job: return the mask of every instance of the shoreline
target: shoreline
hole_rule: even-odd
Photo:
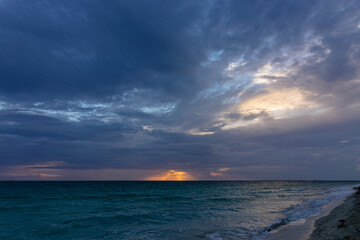
[[[360,187],[356,187],[357,191],[348,197],[343,203],[332,210],[329,215],[320,218],[315,221],[315,227],[309,239],[310,240],[327,240],[336,239],[353,240],[360,239]]]
[[[311,240],[350,239],[360,239],[360,235],[356,235],[358,238],[343,238],[343,236],[347,236],[347,233],[340,233],[335,236],[334,233],[329,234],[325,236],[321,236],[328,232],[334,229],[334,224],[339,223],[337,222],[333,223],[335,217],[339,215],[339,211],[343,211],[343,206],[347,206],[345,208],[350,210],[346,213],[351,213],[353,208],[358,208],[359,212],[358,222],[360,223],[360,189],[358,192],[354,192],[344,196],[343,198],[333,201],[323,206],[321,212],[314,215],[291,222],[271,232],[267,240],[287,240],[291,239],[302,240]],[[359,201],[359,206],[353,206],[352,201],[356,195]],[[324,222],[331,222],[330,227],[324,228]],[[360,225],[359,230],[358,234],[360,234]],[[322,235],[319,235],[320,232]]]

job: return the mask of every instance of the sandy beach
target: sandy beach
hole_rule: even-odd
[[[331,202],[323,207],[322,211],[319,213],[306,218],[303,218],[280,227],[271,233],[267,240],[287,240],[291,239],[302,240],[337,240],[342,239],[347,240],[360,239],[360,191],[358,187],[358,191],[351,194],[344,199],[339,199]]]
[[[315,221],[315,228],[311,235],[310,240],[328,240],[335,239],[352,240],[356,240],[360,239],[360,190],[358,187],[358,191],[346,199],[344,203],[337,207],[332,210],[329,215],[322,217]]]

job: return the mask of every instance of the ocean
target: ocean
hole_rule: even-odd
[[[31,239],[85,239],[132,239],[136,240],[155,239],[217,239],[265,239],[273,229],[288,223],[320,212],[322,206],[332,201],[343,197],[352,192],[352,188],[357,182],[282,181],[221,181],[211,182],[205,181],[183,182],[119,182],[0,182],[0,239],[26,240]]]

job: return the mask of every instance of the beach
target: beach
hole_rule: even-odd
[[[360,188],[354,188],[354,192],[344,197],[333,201],[328,204],[323,206],[321,212],[310,216],[306,218],[302,218],[296,221],[291,222],[272,231],[267,240],[286,240],[290,239],[303,240],[326,240],[337,239],[335,240],[344,239],[360,239]],[[355,193],[355,189],[359,190]]]
[[[358,191],[346,199],[343,204],[339,205],[331,211],[329,215],[322,217],[315,221],[315,228],[311,235],[310,240],[327,240],[336,239],[353,240],[360,239],[360,189],[357,187]]]

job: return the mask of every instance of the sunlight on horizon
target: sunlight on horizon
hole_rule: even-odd
[[[154,176],[146,178],[145,180],[152,181],[181,181],[196,180],[192,175],[185,171],[174,170],[170,170],[166,172],[159,175]]]

